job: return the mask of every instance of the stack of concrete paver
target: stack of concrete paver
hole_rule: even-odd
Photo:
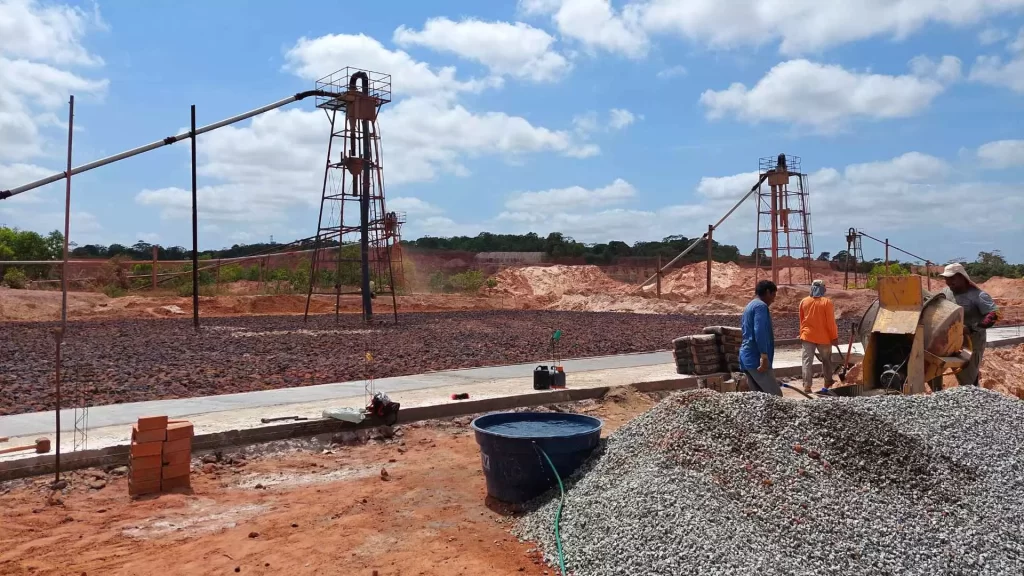
[[[739,363],[739,353],[742,340],[742,329],[738,327],[718,326],[711,326],[704,329],[704,334],[714,334],[718,345],[718,349],[722,356],[721,370],[727,372],[737,372],[740,370]]]
[[[677,373],[701,375],[711,374],[721,371],[722,356],[718,348],[717,337],[713,334],[701,334],[680,337],[673,340],[673,352]]]
[[[134,496],[156,493],[190,486],[191,441],[193,434],[193,425],[187,421],[177,420],[170,420],[165,416],[141,417],[133,426],[130,450],[129,471],[129,495]]]

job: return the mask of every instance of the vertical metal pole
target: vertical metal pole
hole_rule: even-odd
[[[927,289],[930,291],[931,289],[931,285],[930,281],[931,277],[931,273],[930,271],[931,265],[930,261],[926,261],[925,267],[926,266]]]
[[[884,264],[885,268],[885,275],[888,275],[889,257],[889,241],[886,237],[885,242],[885,260]]]
[[[712,256],[713,240],[713,234],[714,226],[709,224],[707,235],[707,252],[706,275],[706,294],[711,295],[712,270],[712,264],[713,260]]]
[[[191,175],[192,191],[192,239],[193,243],[192,256],[193,312],[194,329],[199,330],[199,281],[198,258],[198,242],[197,191],[196,140],[196,112],[195,105],[191,105],[191,155],[192,171]]]
[[[662,267],[662,257],[659,253],[657,261],[656,286],[656,295],[659,300],[661,297],[661,289]]]
[[[69,249],[70,215],[72,158],[73,128],[74,108],[74,96],[71,94],[69,102],[69,121],[67,155],[66,190],[65,217],[64,233],[62,253],[62,294],[61,317],[61,327],[66,329],[67,311],[68,269]]]
[[[159,247],[155,245],[152,248],[151,280],[151,288],[155,291],[157,288],[157,269],[158,253]]]
[[[332,111],[329,116],[330,120],[330,131],[322,190],[322,195],[317,227],[317,235],[314,244],[314,248],[310,262],[310,275],[309,286],[304,314],[304,322],[308,320],[310,304],[318,275],[322,241],[321,237],[323,212],[325,202],[326,190],[331,164],[330,160],[332,147],[335,136],[335,124],[337,111]],[[342,194],[344,194],[344,179],[340,188]],[[344,147],[342,147],[342,155],[344,155]],[[342,240],[339,236],[339,245]]]
[[[778,284],[778,271],[777,267],[778,255],[778,186],[772,184],[771,189],[771,260],[772,282]]]
[[[370,287],[369,242],[370,182],[371,161],[369,135],[369,124],[368,120],[362,120],[362,156],[363,160],[362,193],[360,199],[360,238],[362,281],[362,299],[365,323],[371,323],[373,319],[372,303]]]
[[[849,289],[849,280],[850,258],[850,253],[854,250],[852,236],[852,227],[849,234],[848,232],[847,240],[848,242],[847,247],[847,251],[845,259],[844,272],[844,289]]]
[[[56,328],[54,332],[56,348],[55,391],[56,413],[55,448],[55,482],[60,481],[60,458],[61,450],[60,446],[61,426],[60,422],[61,400],[61,351],[63,335],[63,328]]]

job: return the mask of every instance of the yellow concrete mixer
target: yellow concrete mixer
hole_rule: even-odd
[[[921,276],[883,277],[878,279],[878,299],[866,311],[859,324],[859,333],[864,352],[861,382],[851,382],[831,389],[839,395],[916,394],[925,393],[925,384],[931,380],[960,370],[970,359],[969,343],[965,346],[963,309],[954,302],[946,299],[942,293],[934,294],[922,288]]]

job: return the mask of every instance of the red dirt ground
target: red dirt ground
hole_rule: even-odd
[[[258,574],[384,576],[498,576],[555,574],[555,570],[542,564],[529,543],[520,543],[507,532],[509,519],[487,508],[479,454],[466,417],[447,423],[402,427],[401,437],[354,447],[332,446],[327,454],[308,442],[305,449],[277,447],[267,456],[248,456],[243,465],[211,464],[207,474],[195,460],[191,493],[167,494],[130,501],[124,477],[107,476],[105,488],[89,489],[84,480],[99,470],[69,474],[72,486],[50,499],[49,477],[0,485],[0,573],[7,575],[137,575]],[[605,420],[606,434],[653,404],[651,397],[619,391],[613,398],[570,405],[574,411],[594,413]],[[387,470],[388,480],[381,480],[381,469]]]

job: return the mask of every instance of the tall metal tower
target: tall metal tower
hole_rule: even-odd
[[[313,294],[330,294],[335,296],[335,315],[339,314],[342,295],[361,295],[363,321],[373,322],[373,300],[379,295],[390,295],[397,323],[396,269],[401,272],[400,229],[405,220],[404,214],[386,212],[379,129],[377,118],[381,106],[391,101],[391,75],[347,67],[316,81],[316,106],[324,110],[331,124],[317,232],[310,269],[310,278],[305,314],[307,319]]]
[[[767,175],[767,190],[764,184],[758,187],[756,204],[758,219],[755,263],[759,275],[762,251],[767,249],[771,264],[771,280],[780,285],[779,271],[785,266],[789,271],[784,283],[804,282],[808,284],[812,281],[810,268],[813,250],[808,201],[808,187],[806,175],[801,172],[801,157],[780,154],[776,157],[759,158],[759,175]],[[792,271],[793,266],[804,267],[805,278],[794,278]],[[790,182],[795,179],[795,189],[790,189]]]

